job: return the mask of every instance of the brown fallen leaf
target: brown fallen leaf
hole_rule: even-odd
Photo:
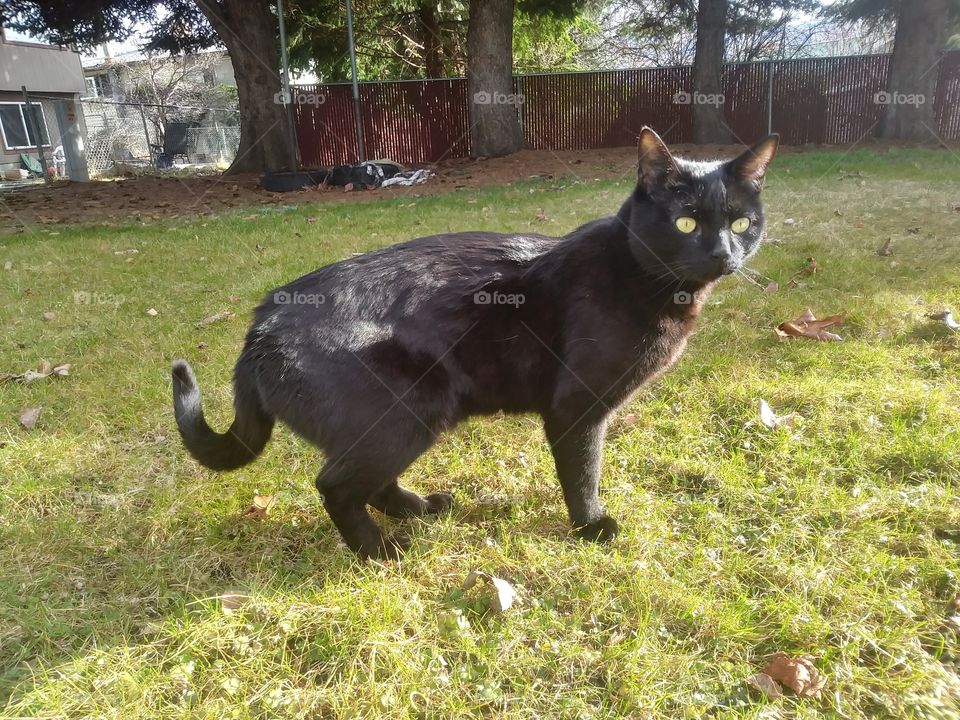
[[[42,314],[42,319],[47,322],[52,322],[56,317],[55,313],[51,312],[52,311],[47,311]]]
[[[548,219],[546,214],[542,207],[538,209],[535,216],[537,220],[542,222]]]
[[[779,284],[772,281],[764,288],[764,292],[769,293],[775,293],[779,291]]]
[[[252,503],[241,513],[241,517],[249,518],[257,520],[261,520],[266,518],[269,511],[275,503],[275,498],[271,495],[254,495]]]
[[[354,184],[352,183],[347,183],[344,187],[344,192],[350,192],[354,190]]]
[[[517,593],[509,582],[485,572],[473,570],[467,577],[461,586],[461,590],[465,591],[471,589],[481,580],[485,581],[492,585],[495,591],[490,604],[491,609],[498,613],[502,613],[509,609],[517,599]]]
[[[798,271],[794,275],[794,277],[804,277],[814,275],[817,271],[818,267],[816,259],[810,256],[807,260],[808,265]]]
[[[765,673],[761,672],[746,678],[747,685],[757,690],[773,701],[777,699],[782,695],[779,684]]]
[[[829,327],[842,324],[845,318],[846,312],[818,320],[809,308],[800,317],[795,320],[782,323],[776,327],[777,336],[782,339],[797,338],[801,337],[823,341],[841,341],[842,337],[825,329]]]
[[[773,655],[761,672],[781,684],[789,688],[802,698],[819,698],[827,679],[825,675],[821,675],[812,662],[812,658],[805,656],[794,658],[783,652],[778,652]]]
[[[231,319],[235,317],[235,313],[228,310],[224,310],[204,318],[196,323],[197,328],[203,327],[227,320]]]
[[[31,431],[35,426],[39,419],[41,411],[41,407],[28,407],[22,411],[19,417],[19,421],[24,428]]]
[[[945,310],[938,313],[932,313],[927,315],[928,318],[942,323],[952,330],[956,330],[960,329],[960,324],[954,319],[950,310]]]
[[[880,247],[877,251],[877,254],[882,257],[888,257],[893,255],[892,242],[892,238],[888,238]]]
[[[10,381],[21,381],[27,384],[49,377],[61,377],[68,376],[71,365],[67,363],[64,363],[53,366],[48,360],[42,360],[40,364],[36,370],[28,370],[20,374],[6,374],[0,375],[0,383]]]
[[[224,614],[230,614],[238,610],[245,605],[250,598],[247,594],[236,592],[227,592],[217,597],[220,601],[221,609]]]

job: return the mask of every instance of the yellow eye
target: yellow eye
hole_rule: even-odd
[[[682,233],[688,234],[693,233],[697,226],[695,218],[683,216],[685,217],[678,217],[675,221],[676,226]]]
[[[751,223],[750,219],[746,217],[742,217],[732,221],[731,228],[734,232],[739,234],[744,232],[750,227]]]

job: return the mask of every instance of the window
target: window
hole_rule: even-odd
[[[96,77],[88,76],[85,80],[87,90],[86,97],[92,97],[94,98],[99,96],[98,88],[97,79]]]
[[[34,134],[33,125],[26,114],[27,109],[24,103],[5,103],[0,103],[0,131],[2,135],[4,146],[8,149],[22,149],[36,147],[37,140]],[[49,138],[43,108],[39,103],[31,103],[40,131],[42,145],[49,146]]]

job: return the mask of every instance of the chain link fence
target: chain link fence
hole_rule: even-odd
[[[127,173],[138,168],[163,170],[179,168],[227,167],[234,158],[239,142],[239,112],[234,109],[139,104],[89,98],[81,100],[86,131],[85,150],[90,177]]]

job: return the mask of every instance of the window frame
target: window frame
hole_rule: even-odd
[[[21,121],[23,125],[24,134],[28,141],[30,133],[29,123],[24,113],[24,109],[28,105],[22,101],[0,101],[0,106],[15,105],[19,106]],[[7,136],[6,129],[0,117],[0,136],[2,139],[4,148],[11,151],[35,149],[37,145],[10,145]],[[46,137],[46,143],[42,143],[42,147],[47,148],[51,147],[49,127],[46,121],[45,112],[41,102],[31,101],[30,105],[35,106],[40,108],[40,118],[43,124],[43,133]]]

